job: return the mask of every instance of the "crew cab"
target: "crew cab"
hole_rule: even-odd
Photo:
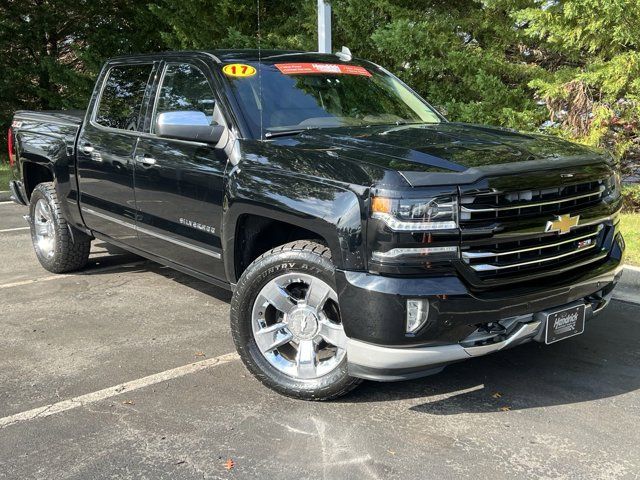
[[[282,51],[224,50],[133,55],[109,60],[100,73],[86,111],[16,112],[9,133],[13,199],[29,208],[28,220],[36,254],[44,269],[60,273],[84,268],[93,238],[102,240],[232,291],[230,331],[245,366],[263,383],[283,394],[306,399],[331,399],[346,393],[364,379],[384,381],[409,379],[441,371],[446,365],[532,341],[552,343],[584,332],[585,322],[605,307],[622,272],[624,241],[619,231],[620,180],[609,154],[553,137],[486,126],[449,122],[414,91],[382,67],[342,52],[336,55]]]

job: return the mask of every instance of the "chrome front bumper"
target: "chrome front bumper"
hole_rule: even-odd
[[[489,333],[478,330],[457,344],[423,347],[407,347],[401,348],[376,345],[348,338],[347,353],[349,372],[352,376],[372,380],[389,381],[410,379],[438,373],[447,365],[471,358],[489,354],[534,340],[544,343],[546,311],[505,319],[498,322],[504,329],[501,333]],[[585,304],[585,320],[588,320],[602,311],[610,301],[612,293],[592,303],[580,301],[558,307],[557,309]]]

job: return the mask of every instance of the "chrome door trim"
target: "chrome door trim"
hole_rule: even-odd
[[[221,259],[221,254],[210,250],[187,243],[169,236],[157,233],[142,227],[139,227],[135,225],[115,218],[109,215],[107,215],[85,207],[81,207],[81,210],[89,214],[94,215],[132,229],[137,232],[152,236],[157,238],[177,245],[212,257],[217,259]]]
[[[134,224],[126,222],[108,215],[101,213],[89,208],[83,206],[81,209],[82,211],[90,214],[107,220],[120,225],[131,229],[136,230],[136,226]]]
[[[136,227],[136,229],[139,233],[143,233],[177,245],[189,249],[196,251],[203,254],[211,256],[215,258],[220,259],[222,254],[213,251],[190,244],[176,239],[172,237],[157,233],[141,227]]]

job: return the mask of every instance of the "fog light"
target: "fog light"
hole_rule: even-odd
[[[406,327],[406,333],[414,333],[422,327],[427,322],[429,311],[429,300],[424,300],[413,299],[411,300],[407,300]]]

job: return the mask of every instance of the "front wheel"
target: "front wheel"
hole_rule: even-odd
[[[243,274],[235,290],[231,307],[231,327],[236,347],[246,367],[265,385],[285,395],[310,400],[328,400],[344,395],[359,384],[360,380],[349,376],[347,370],[346,348],[347,338],[342,325],[335,286],[334,269],[328,247],[309,241],[297,241],[278,247],[263,255],[253,262]]]
[[[47,270],[54,273],[62,273],[77,270],[85,266],[88,260],[91,242],[91,237],[69,225],[62,214],[61,207],[53,183],[39,183],[32,192],[30,200],[30,216],[31,222],[30,226],[32,241],[37,257],[43,267]]]

